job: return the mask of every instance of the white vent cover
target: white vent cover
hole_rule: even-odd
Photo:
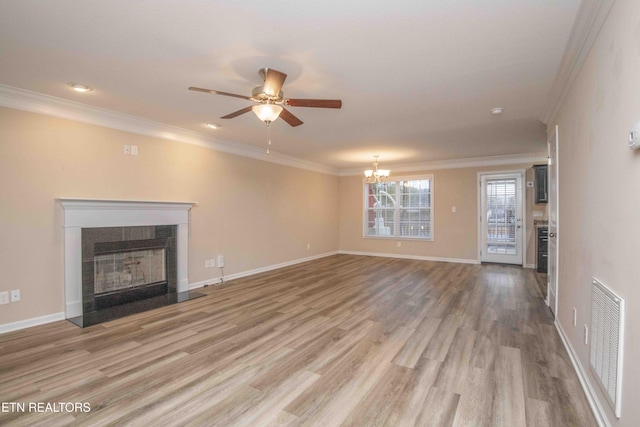
[[[620,418],[621,408],[621,395],[622,366],[624,319],[624,300],[596,279],[593,277],[592,298],[590,360],[590,365],[611,404],[615,410],[616,417]]]

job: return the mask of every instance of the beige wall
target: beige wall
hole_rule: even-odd
[[[617,0],[553,125],[559,124],[559,292],[558,319],[598,395],[609,421],[616,426],[637,426],[640,419],[638,396],[640,392],[640,336],[638,326],[640,322],[640,271],[638,267],[640,250],[640,150],[631,151],[628,147],[629,129],[640,120],[640,2],[636,0]],[[583,342],[583,325],[590,324],[591,277],[596,277],[625,298],[627,303],[622,402],[622,418],[617,421],[589,369],[589,347]],[[572,316],[573,306],[578,310],[578,325],[573,327]]]
[[[204,269],[205,260],[223,253],[226,262],[225,275],[239,273],[338,250],[338,177],[332,176],[223,153],[202,147],[143,136],[106,128],[0,107],[0,272],[0,291],[21,289],[21,302],[0,306],[0,325],[64,311],[63,278],[63,211],[55,199],[61,197],[198,202],[190,214],[189,281],[195,283],[219,277],[219,269]],[[139,145],[139,156],[123,156],[123,144]]]
[[[348,251],[439,258],[466,261],[478,261],[478,172],[526,170],[525,180],[533,180],[532,164],[448,169],[397,173],[398,176],[409,175],[432,174],[434,178],[434,241],[363,238],[363,179],[359,176],[340,177],[340,215],[340,238],[339,245],[341,250]],[[535,236],[532,213],[533,208],[544,213],[547,205],[534,205],[533,188],[526,188],[526,199],[527,223],[525,234],[527,245],[526,265],[535,265]],[[456,213],[452,213],[452,206],[456,206]],[[400,240],[402,247],[396,246]]]

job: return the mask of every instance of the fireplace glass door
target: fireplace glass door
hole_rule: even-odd
[[[165,248],[155,248],[97,255],[94,258],[94,277],[95,295],[104,294],[166,281]]]

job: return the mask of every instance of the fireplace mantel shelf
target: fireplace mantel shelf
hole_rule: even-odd
[[[178,207],[187,206],[191,207],[198,204],[197,202],[183,201],[161,201],[139,200],[98,199],[77,198],[61,197],[57,199],[66,209],[66,206],[80,208],[84,207],[88,208],[101,206],[107,209],[109,206],[118,207],[132,206],[141,207],[147,207],[150,209],[161,209],[173,206]]]

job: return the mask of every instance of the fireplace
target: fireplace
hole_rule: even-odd
[[[189,291],[187,262],[189,210],[194,203],[140,202],[70,199],[59,199],[64,210],[65,226],[65,286],[66,318],[81,327],[85,327],[131,314],[198,297],[203,295]]]

